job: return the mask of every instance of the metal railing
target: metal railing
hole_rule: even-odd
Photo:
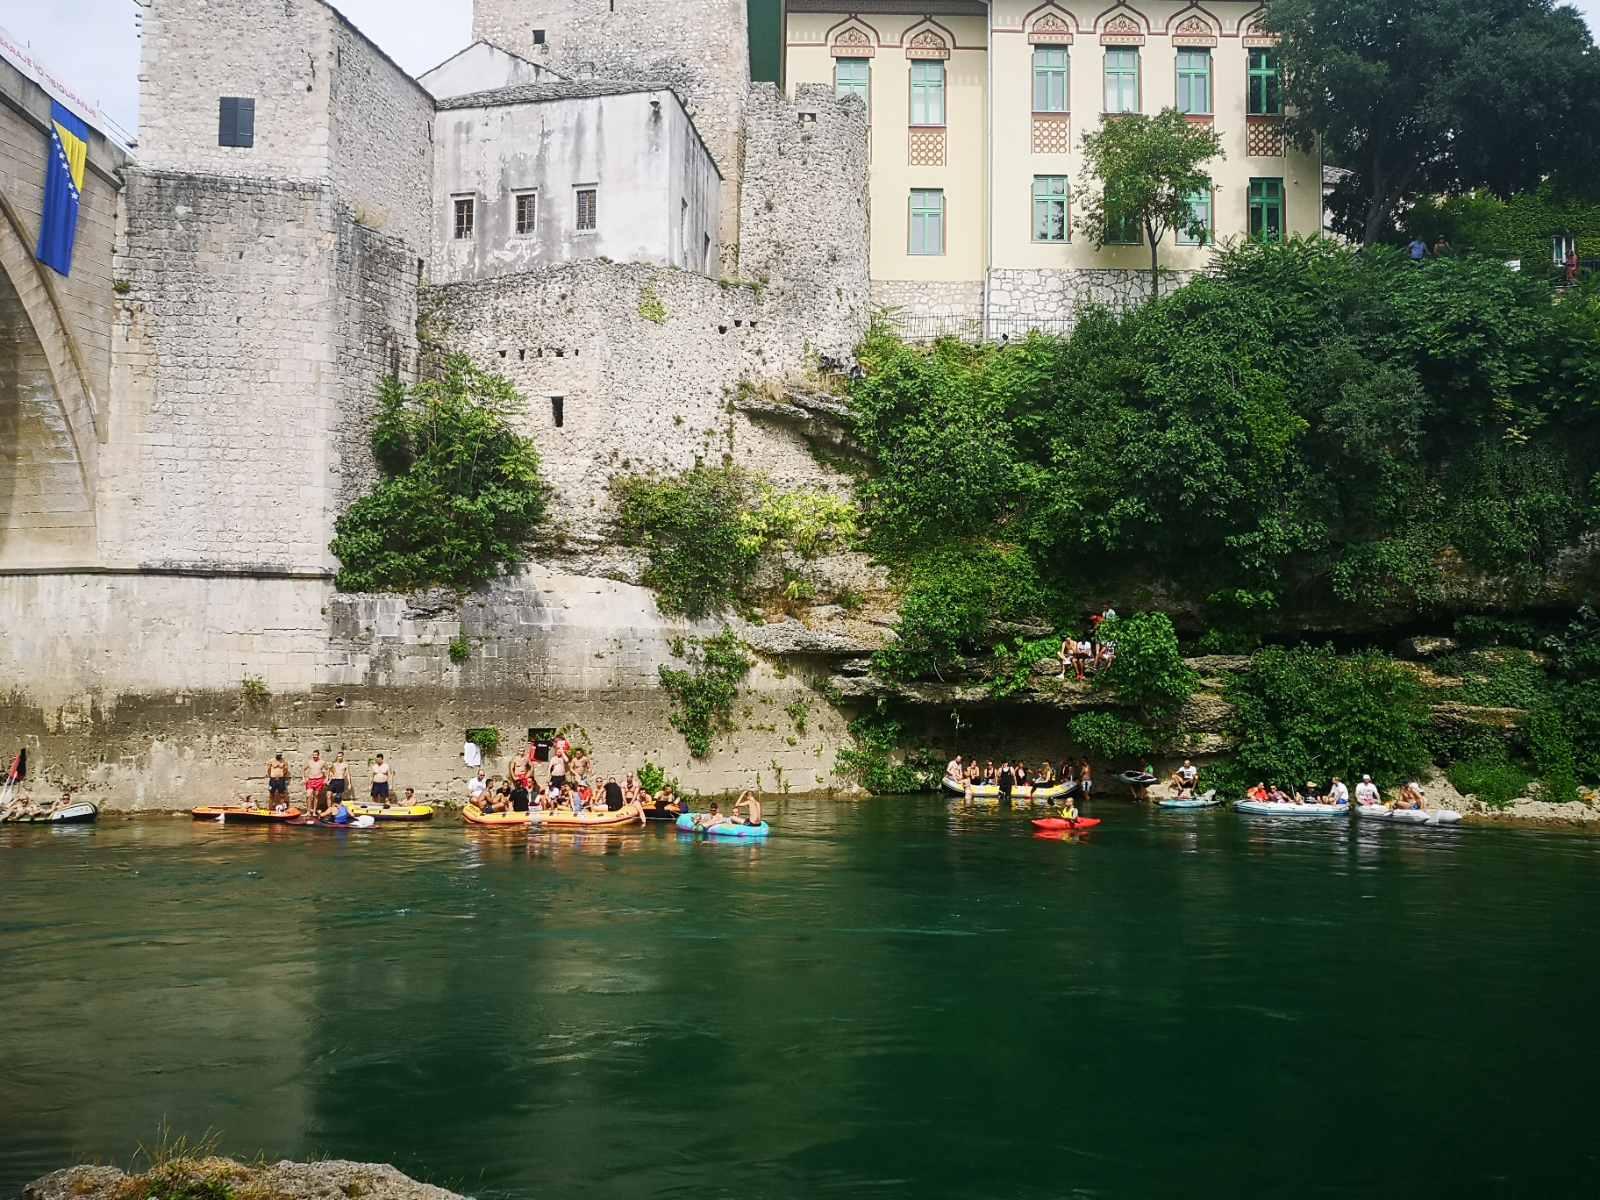
[[[1005,317],[991,317],[986,324],[981,318],[955,315],[917,315],[891,312],[883,315],[883,319],[902,340],[911,343],[928,343],[947,338],[974,344],[989,342],[1001,343],[1022,338],[1033,332],[1055,335],[1067,335],[1075,327],[1076,319],[1069,316],[1041,318]]]

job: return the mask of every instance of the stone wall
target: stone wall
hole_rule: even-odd
[[[874,306],[889,310],[893,315],[916,321],[928,320],[957,322],[962,321],[981,322],[983,305],[983,285],[981,280],[963,281],[902,281],[873,279],[871,283],[871,299]]]
[[[434,102],[428,93],[339,15],[333,13],[335,49],[332,88],[332,180],[342,203],[351,207],[361,223],[404,241],[422,255],[429,254],[433,192],[432,183]]]
[[[792,102],[767,83],[753,88],[747,108],[747,130],[742,202],[740,266],[743,277],[765,282],[790,304],[793,322],[805,325],[813,345],[819,352],[842,360],[852,352],[870,314],[868,274],[868,136],[865,109],[856,98],[836,99],[829,87],[802,86]]]
[[[1124,313],[1147,301],[1150,294],[1150,272],[1123,269],[1019,270],[994,269],[990,277],[990,319],[998,326],[1037,323],[1043,328],[1060,330],[1071,327],[1083,307],[1097,306]],[[1161,295],[1168,295],[1199,275],[1199,271],[1160,271]]]
[[[742,168],[743,108],[750,84],[746,0],[632,0],[620,6],[610,0],[474,0],[473,35],[569,77],[614,80],[662,80],[675,86],[718,164],[724,179],[721,208],[724,269],[732,274],[734,245],[738,242],[739,184]],[[543,45],[535,45],[534,30],[543,31]]]
[[[30,749],[37,788],[82,787],[84,796],[113,809],[172,808],[265,790],[259,779],[271,754],[284,749],[297,772],[313,748],[345,752],[359,767],[380,751],[397,763],[397,782],[431,799],[460,799],[466,773],[459,751],[467,728],[497,726],[507,747],[533,727],[570,727],[606,772],[627,772],[649,758],[693,789],[720,793],[758,785],[770,791],[826,789],[844,722],[800,677],[760,663],[740,691],[734,746],[721,738],[709,759],[694,762],[668,720],[671,699],[659,688],[658,667],[683,664],[673,654],[673,639],[711,631],[663,619],[648,590],[610,581],[551,574],[535,568],[457,606],[446,596],[340,596],[325,581],[128,574],[0,578],[0,676],[32,683],[0,697],[0,732]],[[464,632],[473,649],[465,665],[450,663],[448,642]],[[798,702],[807,709],[804,737],[785,709]],[[258,679],[271,698],[253,702],[241,684]]]
[[[139,160],[145,167],[297,181],[324,180],[330,175],[332,69],[334,62],[334,20],[323,0],[155,0],[143,13],[141,40]],[[225,96],[255,99],[255,146],[248,148],[219,146],[219,100]]]
[[[177,566],[324,573],[334,566],[327,548],[336,514],[370,479],[367,422],[380,376],[395,368],[407,375],[414,365],[417,260],[402,243],[356,225],[326,185],[136,171],[129,174],[126,244],[117,271],[129,284],[121,305],[116,395],[103,465],[101,559],[112,565]]]
[[[840,486],[840,480],[816,463],[797,438],[753,423],[729,403],[740,382],[801,372],[820,330],[803,319],[796,299],[775,289],[728,284],[679,270],[591,261],[545,272],[433,288],[424,304],[429,337],[510,378],[529,404],[514,423],[537,444],[555,493],[551,517],[570,539],[595,541],[605,532],[610,499],[607,483],[615,474],[681,470],[700,462],[732,461],[769,474],[784,485]],[[647,288],[666,312],[659,324],[639,312]],[[821,332],[830,347],[853,342],[843,324]],[[561,397],[561,424],[557,427],[552,397]]]

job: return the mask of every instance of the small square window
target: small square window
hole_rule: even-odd
[[[536,46],[542,46],[546,44],[546,35],[544,29],[536,28],[532,30],[533,44]]]
[[[222,97],[219,102],[219,124],[218,145],[226,147],[253,148],[254,132],[254,98]]]
[[[515,194],[515,216],[514,221],[515,233],[519,236],[532,236],[536,231],[537,207],[537,192],[524,192]]]
[[[454,238],[458,240],[468,240],[473,237],[475,220],[475,206],[474,199],[470,197],[456,197],[453,204],[454,218]]]
[[[597,188],[579,188],[576,193],[576,229],[581,232],[591,232],[597,230]]]

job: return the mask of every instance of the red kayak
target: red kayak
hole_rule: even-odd
[[[1101,819],[1093,818],[1079,818],[1075,820],[1069,820],[1062,818],[1039,818],[1032,821],[1034,827],[1041,830],[1055,832],[1080,832],[1095,828],[1101,824]]]

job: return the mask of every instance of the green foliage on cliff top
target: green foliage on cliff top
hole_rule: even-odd
[[[758,475],[731,467],[698,466],[671,477],[623,476],[612,481],[622,539],[646,550],[649,562],[642,581],[657,592],[662,611],[697,618],[714,615],[751,598],[755,575],[766,555],[790,550],[804,561],[849,545],[856,536],[856,508],[850,501],[822,493],[779,490]]]
[[[504,417],[518,402],[517,392],[505,378],[478,369],[464,355],[447,358],[439,375],[407,388],[394,378],[382,384],[372,446],[382,479],[338,520],[331,549],[342,565],[335,584],[342,591],[405,591],[440,585],[465,590],[480,585],[517,560],[546,512],[547,490],[541,479],[539,458],[531,442],[511,429]]]
[[[674,652],[688,663],[688,669],[682,670],[660,666],[658,672],[663,688],[673,697],[674,705],[669,718],[673,727],[682,734],[692,756],[701,759],[709,757],[715,735],[733,731],[732,713],[740,685],[754,665],[743,644],[731,630],[726,629],[714,637],[676,645]]]
[[[1429,716],[1415,673],[1378,652],[1340,655],[1332,647],[1267,648],[1253,656],[1249,670],[1229,677],[1224,693],[1234,708],[1232,730],[1240,742],[1235,757],[1223,767],[1225,788],[1238,791],[1260,781],[1290,788],[1311,780],[1325,784],[1335,774],[1347,781],[1369,772],[1380,786],[1389,787],[1422,770],[1429,761],[1422,733]]]
[[[1549,284],[1480,258],[1444,259],[1418,267],[1389,251],[1356,252],[1326,243],[1239,247],[1220,255],[1217,272],[1125,316],[1089,313],[1069,338],[1031,336],[998,348],[942,342],[927,350],[901,344],[882,326],[872,329],[858,352],[865,374],[851,387],[855,432],[877,467],[859,490],[869,545],[891,561],[907,563],[957,543],[1003,543],[1033,564],[1032,576],[1096,597],[1107,584],[1154,577],[1174,581],[1192,596],[1250,594],[1291,617],[1298,602],[1387,608],[1396,615],[1433,609],[1465,572],[1478,572],[1530,587],[1541,582],[1561,551],[1600,525],[1594,482],[1600,475],[1600,300],[1578,296],[1555,304]]]
[[[1095,675],[1096,685],[1110,690],[1122,701],[1156,717],[1169,717],[1175,714],[1192,695],[1198,684],[1198,676],[1183,660],[1173,622],[1165,613],[1144,613],[1105,622],[1100,628],[1099,638],[1116,646],[1113,664]]]

